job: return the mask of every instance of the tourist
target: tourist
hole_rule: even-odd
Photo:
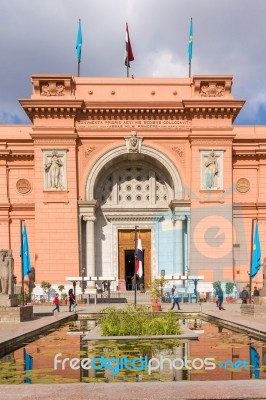
[[[218,287],[216,287],[214,295],[215,295],[216,299],[216,305],[218,308]]]
[[[171,310],[173,310],[175,306],[176,304],[178,308],[179,311],[180,309],[180,307],[178,299],[178,293],[177,289],[175,285],[173,285],[171,292],[172,302],[173,304]]]
[[[73,289],[70,289],[69,292],[69,312],[71,312],[71,307],[73,304],[73,312],[76,312],[76,300],[75,296],[73,292]]]
[[[59,306],[59,296],[57,292],[53,300],[53,304],[55,305],[55,309],[54,307],[53,311],[54,313],[57,309],[58,313],[60,311]]]
[[[136,279],[135,274],[131,277],[132,285],[132,290],[135,290],[136,286]]]
[[[254,288],[253,296],[256,297],[260,296],[260,293],[256,286]]]
[[[222,287],[218,287],[217,289],[217,293],[218,303],[219,310],[225,310],[222,305],[223,303],[223,292],[221,288]]]
[[[249,294],[246,288],[244,286],[244,288],[241,293],[240,296],[240,297],[242,300],[242,304],[247,304],[248,298],[249,298]]]

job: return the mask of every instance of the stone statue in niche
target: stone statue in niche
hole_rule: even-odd
[[[14,294],[14,285],[16,282],[16,278],[14,275],[14,265],[13,261],[12,252],[11,250],[6,250],[2,249],[1,251],[0,249],[0,293],[5,294]]]
[[[205,170],[206,184],[206,188],[209,189],[213,189],[218,188],[218,181],[219,167],[216,155],[215,155],[214,151],[211,151],[206,161],[205,162]]]
[[[52,189],[61,189],[62,187],[62,173],[63,163],[57,151],[53,151],[49,161],[45,166],[45,171],[48,175],[48,187]]]

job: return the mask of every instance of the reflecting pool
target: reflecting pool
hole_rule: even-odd
[[[92,320],[85,320],[70,322],[60,328],[45,335],[17,350],[1,358],[0,383],[10,384],[33,383],[117,382],[156,381],[178,381],[182,380],[199,381],[234,380],[266,379],[266,343],[251,338],[247,335],[234,332],[221,326],[204,321],[197,318],[180,321],[199,335],[199,340],[180,340],[176,339],[156,340],[121,341],[117,340],[99,341],[83,341],[84,335],[94,327],[96,322]]]

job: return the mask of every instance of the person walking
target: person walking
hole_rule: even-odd
[[[242,291],[240,296],[242,300],[242,304],[247,304],[248,298],[249,298],[249,294],[245,286],[244,289]]]
[[[53,300],[53,305],[54,303],[55,307],[52,312],[55,312],[57,309],[58,313],[60,311],[59,306],[59,296],[57,292]]]
[[[173,310],[175,306],[176,304],[178,308],[179,311],[180,309],[180,307],[178,299],[178,293],[177,289],[175,285],[174,284],[171,291],[172,303],[173,303],[172,306],[171,310]]]
[[[226,310],[223,307],[223,292],[221,288],[222,287],[218,287],[217,293],[218,303],[219,310]]]
[[[214,295],[215,295],[216,299],[216,305],[218,308],[218,287],[216,287]]]
[[[76,300],[75,296],[73,292],[73,289],[69,289],[69,312],[71,312],[71,306],[73,306],[73,312],[76,312]]]

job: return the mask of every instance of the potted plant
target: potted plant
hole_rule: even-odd
[[[234,297],[230,296],[233,292],[235,285],[235,283],[233,282],[226,282],[225,286],[225,290],[227,295],[226,301],[229,303],[232,303],[233,302],[233,298]]]
[[[61,305],[66,305],[67,303],[67,297],[68,297],[67,293],[62,293],[61,296]]]
[[[63,293],[63,291],[65,288],[65,286],[64,285],[60,285],[59,284],[58,289],[60,293],[61,304],[63,305],[67,304],[67,294],[65,293]]]
[[[42,281],[40,287],[41,285],[41,287],[43,290],[45,298],[47,295],[48,299],[49,302],[50,294],[51,283],[46,281]]]
[[[161,311],[161,301],[163,297],[163,290],[168,281],[163,276],[159,278],[155,278],[151,283],[149,289],[149,293],[151,297],[152,307],[152,311]]]

